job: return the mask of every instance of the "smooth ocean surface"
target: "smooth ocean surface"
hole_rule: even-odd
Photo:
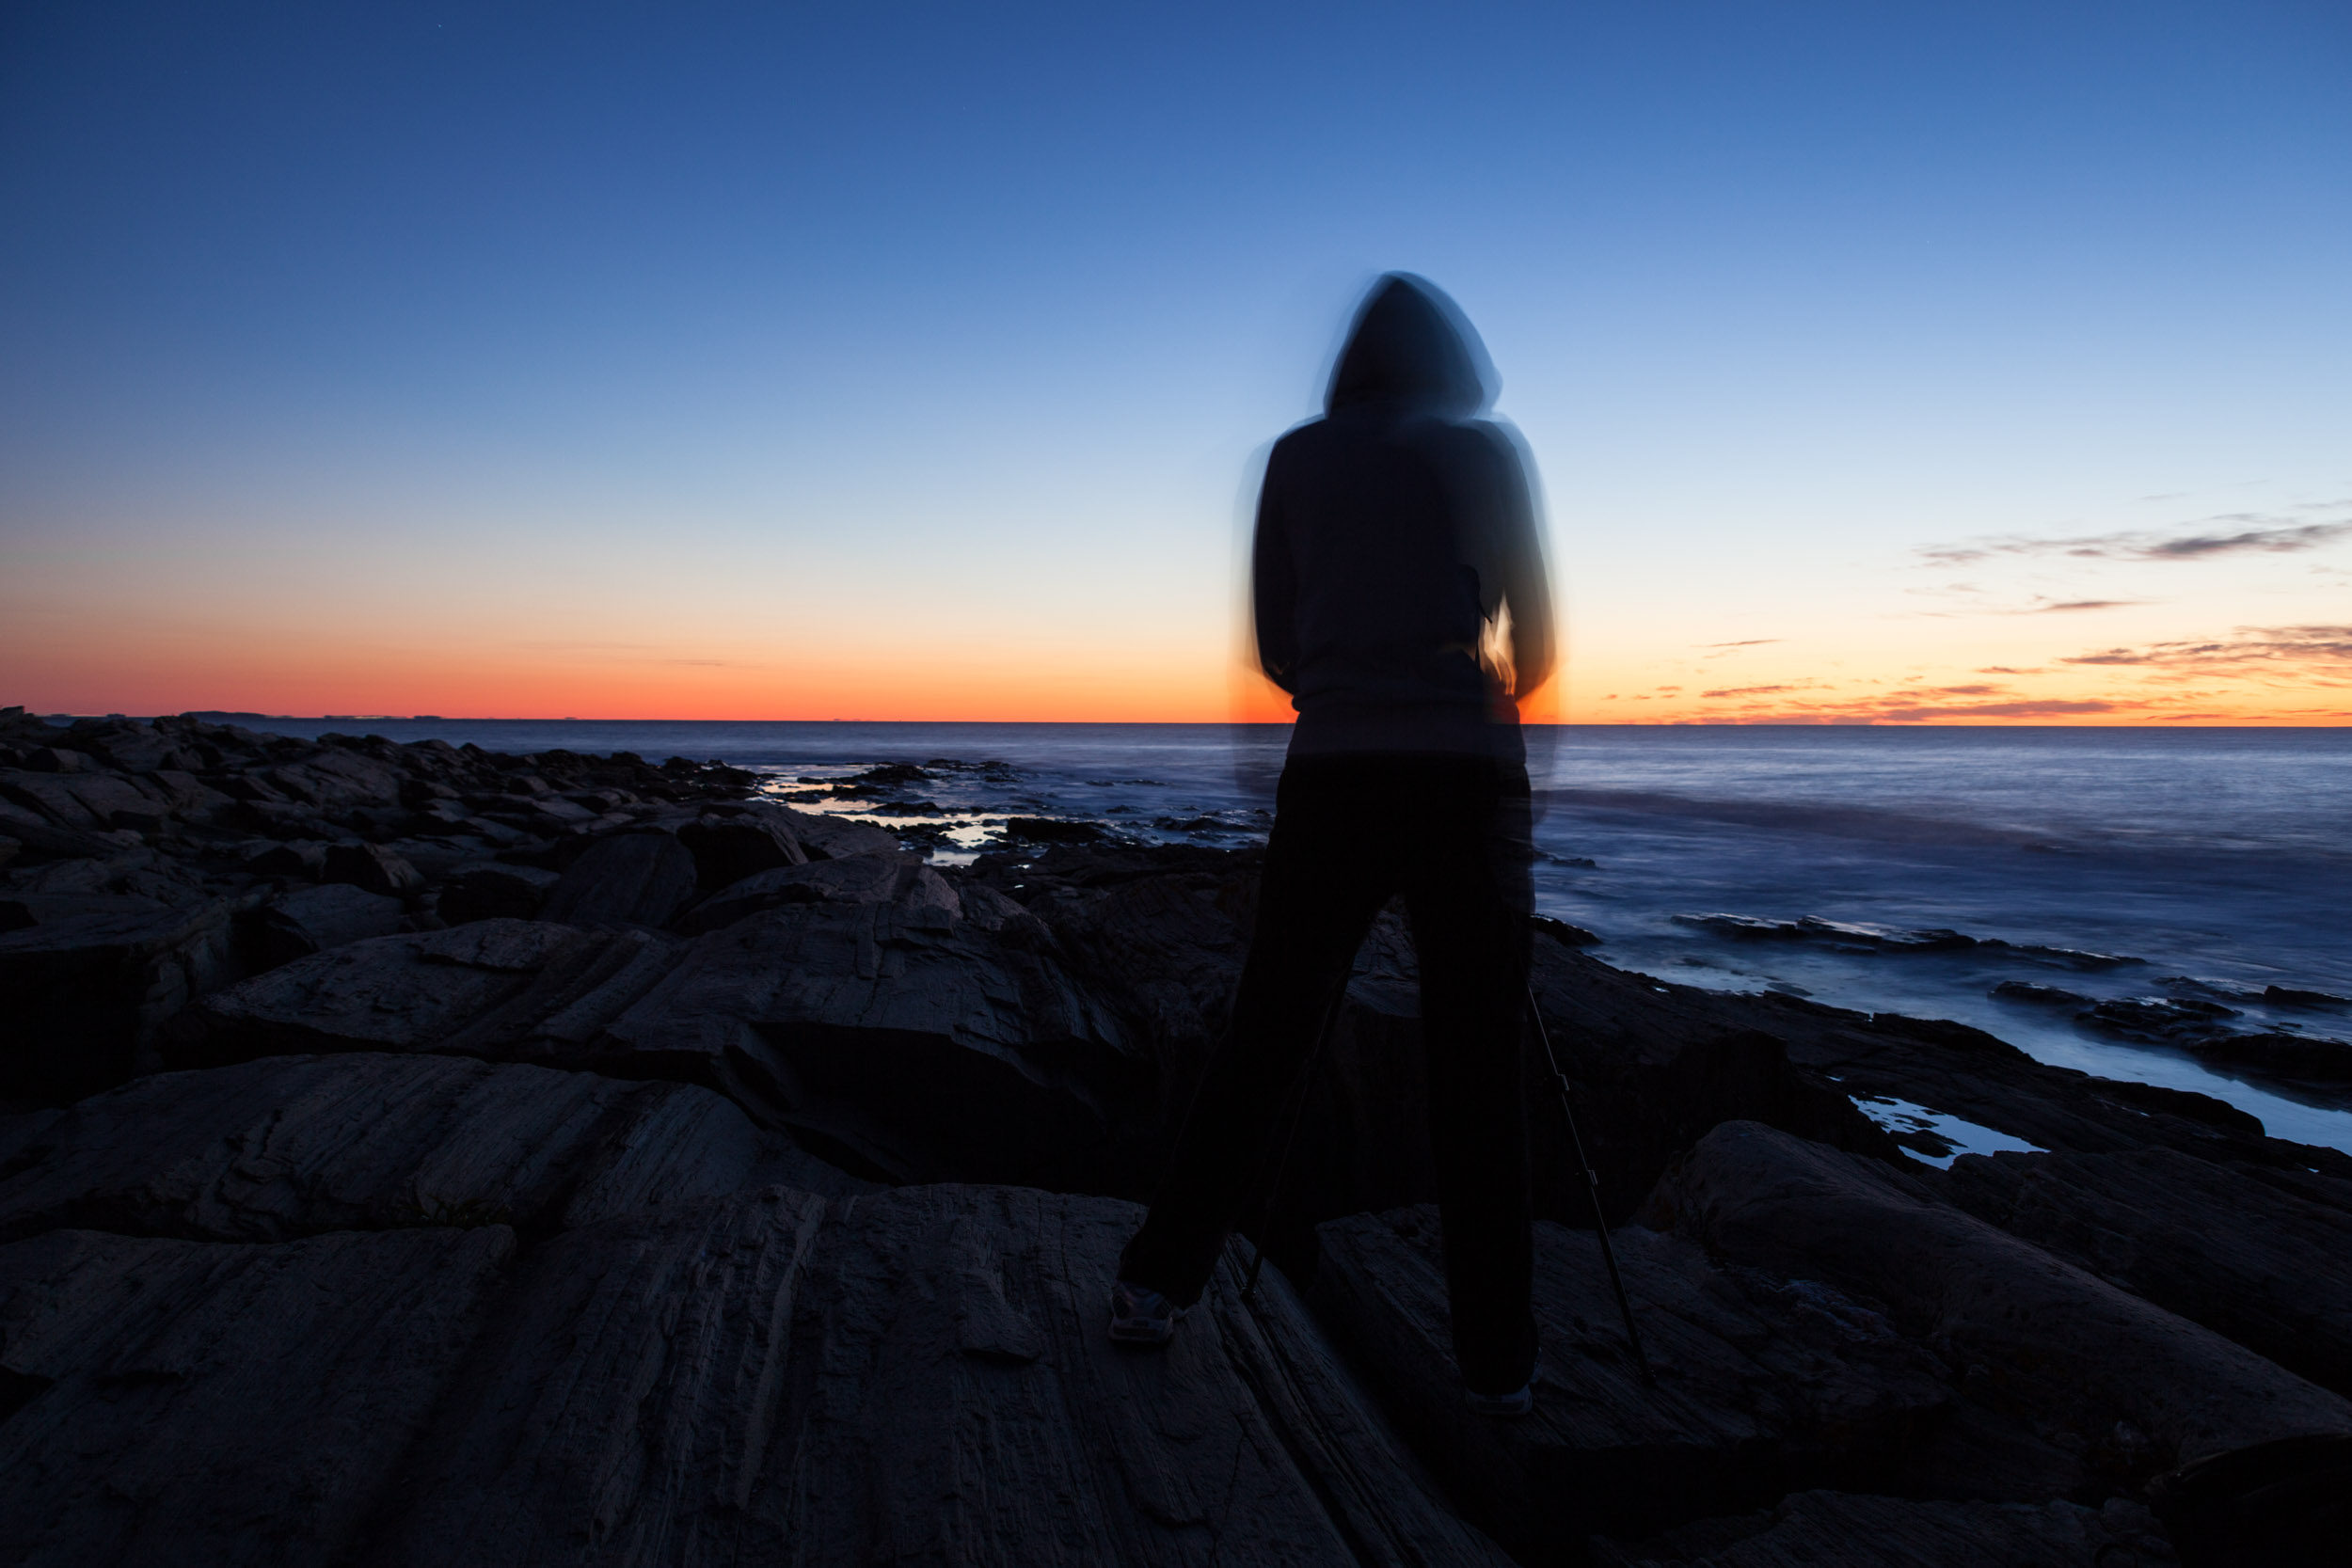
[[[2182,1052],[2121,1043],[2076,1028],[2066,1014],[1991,999],[1999,979],[2037,980],[2099,998],[2161,994],[2172,977],[2352,995],[2352,729],[2078,729],[1564,726],[1534,770],[1549,804],[1537,831],[1540,908],[1602,934],[1601,958],[1674,980],[1734,990],[1786,990],[1845,1006],[1956,1019],[1991,1031],[2047,1062],[2213,1093],[2261,1117],[2274,1134],[2352,1150],[2352,1115],[2210,1071]],[[1008,813],[1087,817],[1148,839],[1236,845],[1264,832],[1284,726],[272,720],[245,721],[284,734],[362,731],[407,740],[437,736],[502,752],[631,750],[656,762],[675,752],[772,772],[779,789],[890,761],[1004,761],[1016,778],[956,771],[907,792],[941,810],[876,816],[888,825],[946,824],[952,856],[984,846]],[[1833,943],[1730,941],[1671,917],[1712,912],[1951,929],[2013,945],[1945,954],[1839,951]],[[2234,1027],[2352,1036],[2352,1009],[2236,1002]],[[2016,951],[2027,942],[2141,960],[2087,971]]]

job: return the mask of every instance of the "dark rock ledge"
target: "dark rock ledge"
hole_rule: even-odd
[[[192,719],[52,725],[0,711],[0,1563],[680,1563],[2079,1564],[2334,1561],[2352,1472],[2352,1158],[2281,1142],[2218,1101],[2050,1069],[1965,1026],[1674,987],[1597,962],[1565,929],[1537,936],[1536,993],[1571,1071],[1658,1384],[1635,1376],[1547,1084],[1532,1075],[1545,1363],[1534,1418],[1507,1424],[1470,1417],[1451,1371],[1423,1116],[1412,948],[1392,916],[1366,942],[1279,1196],[1165,1354],[1121,1354],[1101,1338],[1102,1294],[1226,1009],[1254,908],[1255,856],[1036,830],[966,871],[934,869],[883,830],[791,811],[723,765],[278,737]],[[1959,1159],[1929,1133],[1890,1137],[1851,1097],[1892,1096],[2006,1132],[2043,1152]],[[1275,1259],[1254,1302],[1239,1293],[1253,1242]]]

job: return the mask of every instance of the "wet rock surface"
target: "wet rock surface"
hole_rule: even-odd
[[[1106,1277],[1220,1034],[1254,915],[1258,854],[1041,830],[958,869],[907,854],[926,837],[791,809],[723,764],[280,736],[199,720],[45,721],[0,709],[0,1562],[843,1561],[1496,1562],[1500,1536],[1527,1562],[2097,1562],[2226,1561],[2230,1532],[2287,1544],[2338,1541],[2346,1406],[2344,1256],[2352,1157],[2280,1141],[2218,1100],[2048,1068],[1964,1025],[1677,987],[1600,963],[1573,929],[1535,935],[1538,1008],[1568,1077],[1661,1384],[1633,1376],[1542,1054],[1528,1053],[1546,1362],[1536,1417],[1517,1426],[1470,1418],[1454,1383],[1432,1220],[1415,956],[1393,910],[1359,953],[1270,1224],[1247,1223],[1276,1261],[1252,1306],[1230,1263],[1166,1354],[1117,1354],[1100,1337]],[[2249,1034],[2235,992],[2177,978],[2117,1022],[2325,1089],[2339,999],[2263,995],[2312,1014],[2311,1033]],[[1794,923],[1724,935],[1934,953],[1963,935]],[[936,758],[820,784],[867,811],[977,765]],[[1934,1117],[1975,1122],[2042,1152],[1954,1161]],[[2050,971],[2099,968],[2101,955],[2014,950]],[[1854,1102],[1921,1109],[1890,1134]],[[2058,986],[2010,1000],[2089,1010]]]

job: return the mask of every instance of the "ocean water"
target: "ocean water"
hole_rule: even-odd
[[[2183,1051],[2122,1042],[2077,1028],[2069,1012],[1988,995],[2004,979],[2049,984],[2096,1000],[2196,994],[2237,1009],[2233,1028],[2352,1037],[2352,1007],[2265,1003],[2265,986],[2352,997],[2352,730],[1642,727],[1561,727],[1539,766],[1538,906],[1603,936],[1602,959],[1676,981],[1738,991],[1780,990],[1844,1006],[1961,1020],[2055,1064],[2211,1093],[2259,1116],[2275,1135],[2352,1150],[2352,1113],[2206,1068]],[[523,752],[551,749],[717,758],[757,770],[799,805],[934,830],[941,857],[965,859],[993,840],[1009,814],[1086,818],[1146,839],[1238,846],[1264,833],[1287,731],[1280,726],[271,720],[255,725],[292,734],[357,730]],[[1722,913],[1778,924],[1812,919],[1903,931],[1944,928],[1999,944],[1922,952],[1831,930],[1805,941],[1738,936],[1689,919]],[[940,768],[890,801],[806,799],[813,791],[879,762],[1003,762],[1005,768]]]

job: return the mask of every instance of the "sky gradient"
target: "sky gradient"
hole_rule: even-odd
[[[1254,463],[1282,428],[1311,414],[1348,308],[1378,270],[1415,269],[1452,292],[1483,332],[1542,475],[1569,657],[1559,711],[1576,721],[2344,722],[2352,712],[2352,16],[2341,4],[1628,4],[1534,7],[13,6],[0,18],[0,700],[44,709],[715,719],[1216,720],[1244,706],[1237,573]]]

